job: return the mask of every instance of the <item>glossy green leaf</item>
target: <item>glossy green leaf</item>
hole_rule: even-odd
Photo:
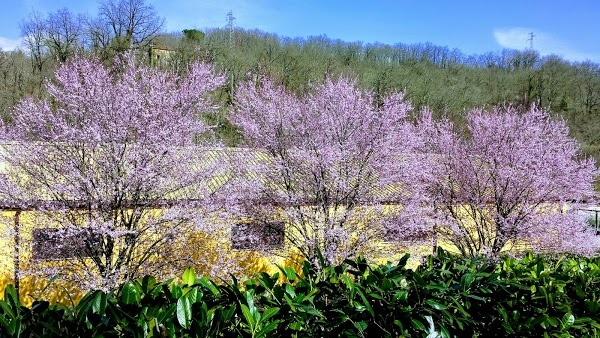
[[[563,328],[568,330],[574,323],[575,321],[575,317],[570,313],[565,313],[565,314],[562,319],[561,322],[563,326]]]
[[[427,300],[426,299],[426,303],[433,307],[434,309],[439,310],[445,310],[446,308],[445,306],[433,300],[429,300],[431,299]]]
[[[411,319],[411,323],[414,329],[422,331],[427,331],[426,328],[422,322],[416,319]]]
[[[7,332],[13,337],[20,337],[21,333],[22,322],[20,317],[16,317],[10,321],[10,324],[8,325]]]
[[[179,324],[184,328],[190,328],[192,316],[191,311],[191,303],[187,297],[182,297],[177,300],[176,315]]]
[[[264,326],[263,328],[258,331],[255,337],[268,337],[270,336],[269,333],[277,328],[277,327],[279,323],[278,321],[273,321]]]
[[[4,312],[4,316],[9,317],[7,318],[11,319],[15,317],[15,311],[18,311],[18,309],[13,309],[6,301],[2,300],[0,300],[0,307]]]
[[[286,275],[286,278],[290,281],[292,282],[296,280],[297,276],[296,277],[296,273],[294,269],[290,267],[286,267],[284,270]]]
[[[21,306],[20,299],[19,301],[19,296],[14,286],[15,285],[10,284],[5,287],[4,292],[4,301],[6,301],[12,307],[16,309],[17,308]]]
[[[131,304],[138,303],[141,299],[141,292],[140,288],[134,283],[132,282],[128,282],[123,285],[123,287],[121,291],[121,299],[124,304]]]
[[[270,318],[276,314],[280,311],[280,308],[278,307],[274,307],[266,309],[264,312],[263,312],[261,320],[264,321],[265,321]]]
[[[191,286],[195,284],[196,282],[196,275],[193,269],[194,268],[188,267],[184,272],[182,276],[182,284],[187,286]]]
[[[176,299],[178,299],[183,296],[183,291],[181,287],[181,286],[174,284],[171,287],[171,296]]]
[[[103,315],[106,309],[107,303],[107,296],[104,292],[100,291],[97,291],[92,301],[92,311],[97,314],[102,315]]]
[[[249,327],[252,329],[255,327],[256,323],[254,317],[249,308],[245,304],[241,304],[241,306],[242,312],[244,316]]]
[[[366,330],[368,326],[366,322],[364,321],[353,322],[354,327],[358,329],[358,330],[362,332],[362,331]]]

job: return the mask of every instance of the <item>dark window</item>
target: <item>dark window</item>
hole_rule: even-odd
[[[279,248],[283,248],[284,242],[284,222],[272,222],[268,223],[258,222],[249,222],[247,223],[238,223],[233,226],[231,232],[231,244],[233,249],[238,250],[276,249]]]
[[[42,260],[65,259],[81,257],[91,257],[93,251],[100,252],[102,251],[101,247],[102,243],[100,235],[93,235],[86,231],[81,231],[74,233],[67,234],[66,229],[34,229],[32,234],[33,242],[32,259],[37,260]]]
[[[409,232],[405,231],[399,231],[403,229],[397,228],[391,228],[383,233],[383,240],[386,242],[421,242],[425,241],[429,238],[431,238],[431,235],[427,229],[415,229]]]

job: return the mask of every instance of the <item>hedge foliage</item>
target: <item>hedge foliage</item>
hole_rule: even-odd
[[[364,259],[348,260],[341,265],[319,269],[306,262],[300,275],[290,268],[283,268],[275,275],[260,274],[242,283],[233,278],[231,282],[219,284],[205,277],[197,277],[192,269],[185,270],[180,282],[167,281],[159,282],[150,276],[126,283],[113,292],[91,291],[74,307],[35,301],[30,308],[21,305],[14,287],[7,287],[0,305],[0,336],[36,337],[40,336],[131,337],[314,337],[330,336],[355,337],[495,337],[569,337],[600,336],[600,258],[585,259],[577,258],[551,259],[530,254],[520,259],[504,258],[494,262],[481,258],[471,259],[455,257],[440,249],[414,271],[406,268],[407,255],[395,264],[369,265]]]

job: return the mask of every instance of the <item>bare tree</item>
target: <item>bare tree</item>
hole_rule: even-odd
[[[101,60],[107,60],[110,56],[109,49],[110,51],[111,37],[110,28],[106,22],[99,17],[87,17],[85,21],[86,27],[84,39],[86,46],[94,53],[100,56]]]
[[[577,77],[576,88],[576,99],[580,106],[582,111],[589,116],[590,116],[600,108],[600,65],[588,61],[584,61],[576,66]]]
[[[29,14],[29,16],[20,23],[21,34],[24,38],[24,43],[30,55],[33,72],[41,72],[47,59],[48,53],[48,49],[45,42],[46,42],[47,33],[46,20],[40,12],[34,11]]]
[[[73,54],[79,43],[79,39],[83,34],[81,21],[83,21],[81,15],[74,16],[66,7],[54,13],[49,14],[46,22],[47,38],[46,44],[52,54],[57,57],[60,62],[65,62],[69,56]]]
[[[164,19],[160,17],[152,5],[146,4],[144,0],[106,0],[101,3],[99,10],[100,26],[96,26],[105,30],[101,33],[108,33],[110,37],[110,48],[117,52],[121,52],[128,49],[142,47],[148,45],[151,41],[152,37],[159,33],[164,24]]]
[[[31,79],[31,71],[28,65],[29,61],[24,52],[19,50],[14,51],[0,51],[0,117],[5,120],[10,117],[10,111],[15,104],[28,93],[27,86]]]

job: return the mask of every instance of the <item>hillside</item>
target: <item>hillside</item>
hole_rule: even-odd
[[[600,65],[589,62],[569,62],[557,56],[542,57],[534,50],[506,50],[479,55],[465,55],[461,51],[427,43],[386,45],[333,40],[323,36],[291,39],[260,31],[211,29],[206,31],[186,30],[185,34],[177,33],[155,36],[153,42],[175,51],[166,66],[183,72],[190,61],[200,59],[214,63],[229,74],[228,86],[218,94],[225,107],[231,104],[232,90],[250,74],[265,74],[295,91],[304,91],[313,83],[328,77],[342,75],[357,77],[361,85],[372,89],[382,96],[393,90],[404,90],[418,112],[421,107],[428,107],[438,116],[446,116],[460,124],[464,112],[473,107],[508,104],[526,108],[535,103],[568,120],[572,135],[578,139],[586,153],[600,160]],[[44,95],[40,88],[44,78],[50,76],[57,63],[49,52],[41,62],[19,51],[0,53],[0,111],[5,118],[10,118],[10,107],[21,98],[32,95]],[[224,108],[221,116],[208,116],[218,127],[218,135],[227,144],[233,145],[239,143],[239,135],[228,125]],[[101,49],[99,55],[109,60],[111,54]],[[92,48],[79,47],[85,52],[99,52]]]

